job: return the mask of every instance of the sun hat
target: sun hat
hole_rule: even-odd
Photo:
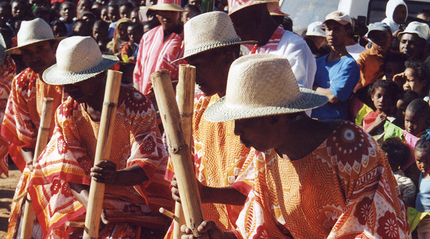
[[[328,101],[327,97],[309,89],[299,87],[288,60],[284,58],[271,54],[255,54],[240,57],[232,63],[228,76],[226,95],[207,109],[204,115],[205,119],[215,122],[219,122],[239,119],[301,112],[319,107],[323,105]]]
[[[412,21],[414,22],[410,22],[403,32],[400,32],[398,35],[399,40],[402,36],[402,35],[406,33],[415,34],[419,37],[428,41],[430,36],[430,30],[429,26],[425,23],[418,22],[416,21]]]
[[[185,11],[181,6],[181,1],[179,0],[159,0],[156,5],[154,5],[147,8],[153,10],[166,11],[179,11],[181,12]]]
[[[267,7],[269,11],[270,12],[274,10],[278,7],[279,7],[279,3],[278,0],[228,0],[228,14],[230,15],[238,11],[239,10],[249,6],[260,4],[267,4]]]
[[[187,22],[184,26],[184,55],[183,57],[172,62],[172,63],[189,57],[202,52],[221,47],[240,44],[254,44],[258,42],[252,40],[248,41],[242,41],[237,35],[229,16],[225,13],[220,11],[211,11],[213,12],[204,13],[194,17]]]
[[[52,85],[63,85],[72,84],[83,81],[96,75],[108,69],[119,61],[117,57],[112,55],[102,55],[97,43],[92,37],[74,36],[65,39],[61,41],[57,49],[56,60],[57,58],[57,63],[45,70],[42,77],[45,82]]]
[[[367,34],[368,37],[372,31],[388,31],[391,35],[391,29],[386,23],[380,22],[376,22],[369,25],[369,30]]]
[[[326,37],[325,32],[322,27],[323,25],[323,23],[319,21],[315,22],[314,22],[308,25],[307,29],[306,36],[315,36]]]
[[[351,17],[347,14],[339,11],[334,11],[327,15],[323,23],[324,25],[327,21],[332,20],[333,20],[343,25],[347,25],[349,22],[352,26],[352,21]]]
[[[270,15],[273,16],[282,16],[286,17],[284,16],[289,16],[289,14],[287,14],[281,11],[279,5],[277,8],[271,11],[270,10]]]
[[[17,34],[17,47],[14,47],[7,50],[6,53],[11,54],[21,54],[20,48],[36,43],[44,41],[55,40],[61,40],[64,38],[54,38],[54,36],[50,26],[45,21],[40,18],[36,18],[36,19],[28,21],[22,21],[20,28]]]

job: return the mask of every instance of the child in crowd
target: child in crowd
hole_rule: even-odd
[[[127,29],[127,33],[130,40],[126,43],[125,43],[121,49],[121,58],[124,62],[125,61],[124,56],[127,55],[127,60],[128,58],[130,63],[135,63],[135,59],[129,59],[134,53],[138,47],[138,46],[143,35],[143,25],[139,23],[135,23],[130,25],[129,25]]]
[[[396,117],[401,123],[399,126],[399,127],[404,128],[404,120],[406,109],[410,102],[411,102],[416,99],[420,99],[419,94],[411,90],[405,90],[407,91],[403,91],[401,95],[396,104],[397,111],[396,116]]]
[[[406,164],[408,160],[411,153],[408,146],[404,143],[398,138],[395,137],[386,139],[382,144],[381,148],[384,152],[390,164],[392,170],[395,177],[401,193],[403,201],[407,206],[411,207],[415,207],[415,201],[416,187],[414,183],[410,178],[406,177],[404,173],[401,169],[402,166]]]
[[[417,142],[414,153],[415,154],[416,164],[419,169],[421,173],[419,178],[418,191],[415,208],[419,211],[424,212],[430,212],[430,135],[427,131],[427,134]],[[430,216],[425,216],[418,225],[417,230],[419,239],[423,238],[430,238]]]
[[[7,48],[11,48],[11,41],[14,36],[15,35],[13,30],[9,23],[9,21],[12,16],[11,11],[11,7],[10,3],[6,2],[1,2],[0,5],[0,32],[2,35],[6,43]]]
[[[110,38],[104,38],[102,39],[97,42],[100,50],[102,53],[103,54],[111,54],[111,53],[107,47],[107,44],[111,41]]]
[[[96,21],[95,22],[92,29],[92,35],[95,40],[98,41],[104,38],[107,38],[108,36],[108,31],[109,25],[108,23],[100,19]]]
[[[117,21],[120,19],[119,12],[119,6],[117,2],[115,1],[111,1],[108,5],[107,11],[108,17],[110,21],[109,30],[109,37],[113,38],[114,36],[114,32],[116,28]]]
[[[140,24],[139,15],[139,8],[135,8],[131,11],[130,18],[132,22],[133,23],[137,23],[139,22]]]
[[[122,47],[130,40],[127,33],[128,26],[131,24],[131,20],[127,18],[122,18],[124,19],[121,19],[117,22],[115,31],[114,36],[112,40],[107,46],[114,55],[119,56],[120,56],[120,52]]]
[[[53,32],[55,38],[56,37],[66,37],[67,35],[67,29],[65,23],[59,20],[55,20],[51,25],[51,28]]]
[[[428,76],[426,68],[422,62],[413,60],[409,60],[404,63],[406,68],[404,72],[397,74],[393,77],[393,81],[398,85],[402,84],[404,90],[411,90],[419,94],[420,98],[424,98],[428,93]]]
[[[384,60],[388,52],[390,51],[389,48],[392,40],[391,31],[388,25],[380,22],[376,22],[369,26],[368,38],[371,40],[372,44],[371,48],[362,52],[358,58],[357,63],[360,68],[360,80],[355,89],[357,90],[370,84],[381,78],[384,74],[383,68]]]
[[[407,18],[408,14],[408,10],[405,1],[401,0],[390,0],[387,2],[386,9],[386,17],[382,22],[387,24],[390,28],[393,35],[394,39],[397,39],[397,36],[400,31],[404,30],[405,22]],[[395,42],[397,43],[393,46],[393,49],[398,49],[398,44],[397,46],[398,41]]]
[[[73,31],[72,36],[92,36],[92,29],[90,23],[89,24],[86,20],[80,19],[79,19],[75,21],[75,22],[72,29]]]
[[[181,20],[183,23],[184,24],[190,19],[200,14],[201,13],[199,8],[195,5],[190,5],[188,4],[184,6],[184,10],[187,10],[184,12],[182,12],[181,16]]]
[[[101,8],[100,13],[100,19],[101,19],[106,22],[109,23],[111,22],[109,18],[108,12],[108,8],[109,7],[105,6]]]
[[[131,13],[134,8],[134,7],[132,3],[127,1],[124,1],[119,4],[119,18],[126,18],[130,19],[130,17]]]
[[[425,130],[429,128],[430,124],[430,108],[427,102],[421,99],[414,99],[407,107],[405,113],[405,119],[404,123],[406,131],[418,137],[425,133]]]
[[[375,136],[379,139],[382,137],[387,138],[392,136],[399,135],[395,132],[401,132],[398,134],[403,135],[401,128],[392,126],[393,127],[387,127],[386,124],[397,124],[396,119],[394,114],[395,110],[395,105],[397,101],[399,93],[397,87],[394,82],[382,80],[380,79],[375,82],[370,89],[369,92],[375,108],[375,110],[369,113],[364,117],[363,122],[363,127],[370,135]]]
[[[33,16],[37,18],[41,18],[42,19],[49,24],[53,20],[51,16],[51,10],[49,8],[43,7],[37,7],[31,12],[33,12]]]
[[[406,55],[402,54],[403,53],[393,51],[389,51],[384,59],[384,67],[383,65],[385,75],[385,79],[391,81],[393,80],[394,75],[404,72],[405,68]],[[399,89],[403,89],[403,86],[404,85],[400,84],[398,85]]]
[[[76,17],[76,5],[71,2],[64,2],[61,4],[60,13],[60,20],[64,22],[66,26],[67,30],[67,36],[71,36],[73,33],[74,18]]]

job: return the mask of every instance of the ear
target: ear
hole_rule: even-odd
[[[227,51],[223,53],[222,52],[223,62],[224,64],[230,66],[236,58],[233,52],[231,51]]]

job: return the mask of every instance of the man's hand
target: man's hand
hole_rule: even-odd
[[[171,186],[171,189],[173,201],[174,200],[178,202],[181,202],[179,193],[178,184],[176,179],[176,175],[173,176],[170,186]],[[203,185],[196,179],[199,191],[199,192],[202,202],[204,201],[204,185]]]
[[[209,221],[209,222],[204,221],[197,227],[197,231],[200,233],[208,233],[210,239],[217,239],[232,238],[230,237],[225,237],[224,232],[219,229],[213,221]],[[194,238],[191,230],[185,225],[181,225],[181,231],[185,234],[180,238],[183,239],[192,239]],[[231,237],[234,238],[236,237]]]
[[[111,185],[115,183],[117,173],[116,166],[116,164],[110,161],[106,160],[103,161],[99,162],[95,165],[95,166],[91,168],[91,172],[90,174],[93,179],[97,182],[102,183],[109,185]]]

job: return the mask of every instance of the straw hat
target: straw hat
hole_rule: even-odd
[[[249,6],[260,4],[267,4],[267,7],[269,11],[270,12],[274,10],[278,7],[279,7],[279,3],[278,0],[228,0],[228,14],[230,15],[239,10]]]
[[[416,21],[412,21],[414,22],[410,22],[403,32],[400,32],[398,35],[399,40],[402,36],[402,35],[406,33],[415,34],[419,37],[428,41],[430,37],[430,30],[429,26],[425,23],[418,22]]]
[[[227,83],[226,96],[221,99],[209,107],[204,115],[205,119],[215,122],[274,115],[301,112],[319,107],[325,104],[328,100],[328,98],[312,90],[299,87],[288,60],[272,54],[257,54],[240,57],[233,62],[230,69]]]
[[[61,40],[64,38],[54,38],[54,36],[50,26],[45,21],[40,18],[36,18],[36,19],[28,21],[22,21],[20,28],[17,35],[17,47],[11,48],[6,51],[6,53],[11,54],[21,54],[20,48],[36,43],[52,40]]]
[[[214,11],[202,14],[201,14],[189,20],[184,26],[184,57],[173,61],[174,62],[187,58],[196,54],[217,48],[231,45],[244,44],[254,44],[258,41],[242,41],[237,35],[229,16],[225,13],[220,11]]]
[[[56,53],[57,62],[43,72],[43,78],[46,83],[53,85],[63,85],[72,84],[83,81],[96,75],[108,69],[112,66],[118,63],[118,57],[111,55],[102,55],[95,40],[91,37],[74,36],[65,39],[61,41],[57,49],[57,55]]]
[[[155,5],[148,7],[148,8],[152,10],[167,11],[178,11],[182,12],[185,11],[181,6],[181,1],[179,0],[159,0],[156,5]]]

